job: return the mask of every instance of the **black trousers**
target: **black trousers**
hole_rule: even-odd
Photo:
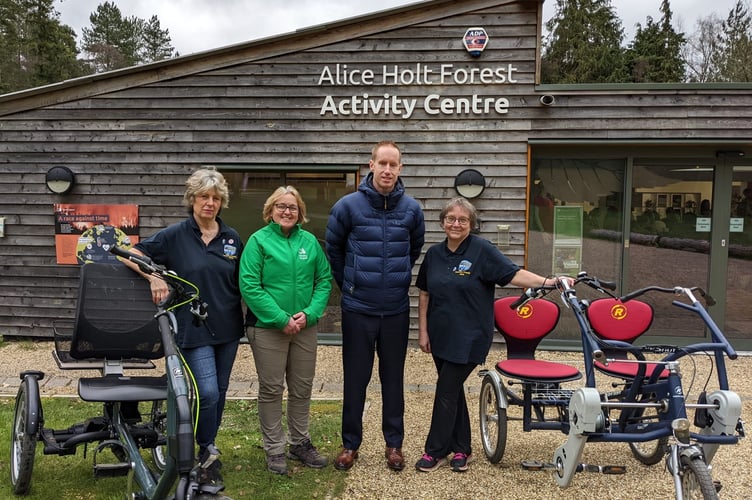
[[[387,447],[401,448],[404,437],[404,370],[409,328],[409,311],[394,316],[370,316],[346,311],[342,311],[344,393],[343,398],[342,429],[342,439],[344,448],[357,450],[362,443],[363,425],[362,420],[367,388],[371,378],[374,362],[374,355],[378,354],[379,361],[378,370],[380,380],[383,405],[382,414],[382,431]]]
[[[425,453],[437,459],[446,456],[451,452],[460,452],[468,455],[472,453],[471,444],[471,428],[464,388],[464,382],[476,367],[476,364],[457,364],[433,356],[434,362],[436,366],[438,375],[430,430],[425,445]]]

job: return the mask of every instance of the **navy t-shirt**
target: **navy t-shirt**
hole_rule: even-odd
[[[469,363],[484,364],[492,342],[494,329],[493,316],[493,305],[495,298],[495,285],[503,286],[509,283],[520,268],[488,241],[471,233],[460,245],[456,252],[450,252],[445,241],[429,248],[421,265],[416,283],[418,288],[429,293],[427,317],[428,321],[428,331],[432,354],[437,357],[454,363],[465,364]]]

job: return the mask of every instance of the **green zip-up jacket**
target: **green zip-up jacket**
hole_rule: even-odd
[[[325,310],[332,286],[332,276],[330,266],[323,249],[313,234],[303,229],[298,225],[292,229],[289,238],[285,236],[277,223],[272,222],[251,235],[241,257],[239,272],[240,291],[248,308],[246,325],[264,328],[283,329],[291,316],[298,312],[304,312],[307,318],[307,326],[315,326]]]

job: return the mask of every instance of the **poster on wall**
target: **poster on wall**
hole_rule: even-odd
[[[580,271],[582,260],[583,230],[583,206],[554,206],[554,234],[552,268],[552,274],[574,276]]]
[[[139,223],[138,216],[138,205],[61,204],[54,204],[56,257],[58,264],[82,264],[93,262],[118,261],[109,251],[112,246],[130,246],[138,242]]]

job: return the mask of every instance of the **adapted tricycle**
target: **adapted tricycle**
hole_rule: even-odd
[[[17,495],[26,495],[30,489],[37,444],[42,441],[45,455],[74,455],[80,445],[94,444],[93,460],[95,477],[128,476],[127,498],[150,500],[173,499],[223,498],[217,489],[199,483],[194,441],[195,392],[191,374],[175,342],[177,324],[173,311],[189,304],[197,321],[204,319],[206,312],[196,286],[147,258],[116,247],[111,252],[137,264],[143,273],[159,276],[170,285],[170,294],[155,307],[147,281],[121,262],[84,264],[81,268],[77,308],[73,324],[55,325],[55,360],[62,369],[97,369],[101,376],[78,379],[78,396],[84,401],[102,403],[103,413],[61,430],[46,429],[39,385],[45,374],[37,370],[26,370],[20,374],[21,381],[16,398],[11,442],[10,467],[12,490]],[[155,368],[154,361],[164,358],[164,376],[128,376],[125,370]],[[152,457],[151,466],[140,450],[149,450]],[[106,449],[116,458],[113,463],[111,456],[101,459]]]
[[[568,435],[567,441],[554,452],[552,463],[526,461],[521,465],[530,470],[551,470],[560,487],[568,487],[577,471],[624,473],[626,467],[580,464],[586,442],[627,442],[635,458],[648,466],[665,459],[667,470],[672,474],[677,500],[696,496],[714,500],[721,485],[711,479],[709,465],[720,445],[736,444],[744,434],[739,396],[730,389],[724,358],[736,359],[736,353],[695,294],[712,301],[699,287],[647,287],[620,297],[613,296],[614,285],[580,273],[570,286],[570,279],[556,279],[564,303],[575,315],[582,336],[585,386],[562,391],[559,384],[580,378],[581,374],[575,367],[535,359],[535,348],[540,340],[555,327],[551,319],[521,326],[524,316],[534,317],[549,302],[541,298],[552,289],[528,289],[519,299],[509,298],[497,300],[496,319],[497,327],[507,339],[508,359],[497,363],[496,371],[484,371],[480,404],[481,434],[485,453],[492,462],[501,460],[506,440],[506,410],[513,404],[523,408],[523,430],[557,429]],[[653,319],[653,307],[637,298],[648,293],[664,293],[685,298],[672,300],[673,305],[701,319],[709,332],[710,340],[685,346],[667,345],[637,345],[633,342],[649,329]],[[698,392],[696,402],[689,402],[681,376],[681,360],[686,357],[695,367],[697,354],[709,359],[716,380],[711,389],[710,374]],[[575,289],[581,283],[607,295],[591,301],[578,298]],[[611,391],[599,390],[595,372],[616,380]],[[546,419],[546,410],[555,414]],[[687,411],[694,411],[691,422]]]

